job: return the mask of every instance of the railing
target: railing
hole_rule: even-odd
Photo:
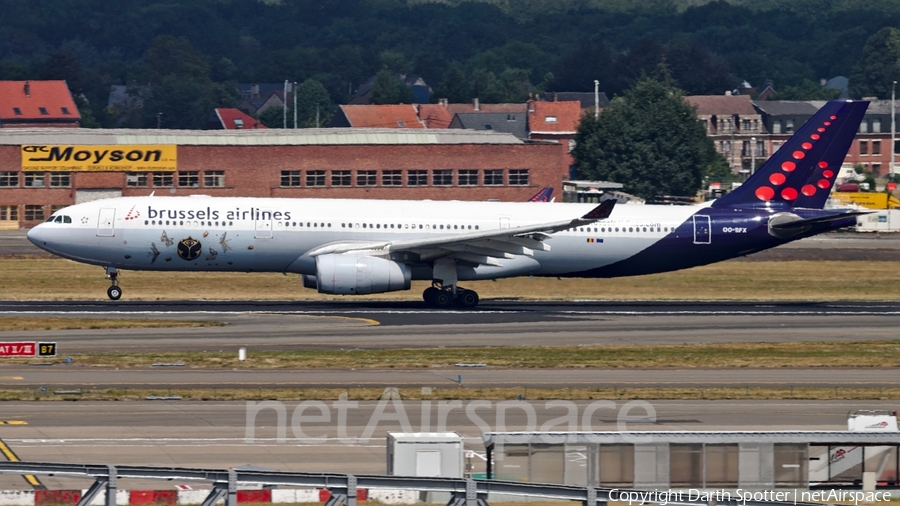
[[[624,494],[641,494],[644,504],[666,504],[692,506],[711,506],[706,499],[681,496],[673,501],[671,495],[657,494],[653,491],[485,480],[476,480],[460,478],[427,478],[394,476],[235,470],[76,464],[21,462],[0,462],[0,474],[23,474],[91,478],[96,480],[78,502],[76,506],[87,506],[102,489],[106,491],[105,506],[115,506],[117,479],[150,479],[210,482],[213,487],[201,506],[212,506],[222,498],[227,506],[236,506],[238,485],[242,483],[327,489],[332,494],[325,506],[357,506],[357,488],[449,492],[452,496],[447,506],[487,506],[487,494],[515,495],[555,500],[579,501],[585,506],[604,506],[608,501],[621,499]],[[719,506],[814,505],[807,503],[744,500],[740,498],[713,501]]]

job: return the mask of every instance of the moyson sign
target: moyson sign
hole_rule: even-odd
[[[56,342],[0,342],[0,357],[33,357],[38,356],[43,357],[56,355]]]
[[[177,166],[177,145],[22,145],[21,149],[22,171],[64,171],[68,172],[87,171],[175,171]]]

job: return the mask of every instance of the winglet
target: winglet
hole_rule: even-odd
[[[609,217],[617,201],[616,199],[610,199],[603,202],[599,205],[580,218],[583,220],[589,220],[593,221],[605,219]]]
[[[551,196],[553,192],[553,187],[545,187],[537,193],[527,200],[530,202],[549,202]]]

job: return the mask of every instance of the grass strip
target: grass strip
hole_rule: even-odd
[[[157,362],[171,363],[182,362],[186,367],[264,369],[355,368],[405,368],[453,367],[456,363],[481,363],[491,367],[516,368],[692,368],[737,368],[828,367],[900,367],[900,340],[881,341],[686,344],[666,345],[540,346],[452,348],[255,351],[250,348],[246,361],[239,361],[237,352],[212,352],[196,351],[145,353],[101,353],[68,355],[76,364],[111,367],[145,367]],[[11,359],[3,363],[28,363],[28,359]]]
[[[199,327],[222,326],[226,325],[225,323],[210,321],[171,320],[114,318],[106,319],[97,318],[65,317],[43,317],[39,318],[25,317],[0,317],[0,331],[64,330],[91,329],[163,328],[174,327]]]
[[[773,301],[800,300],[829,301],[850,300],[865,301],[900,300],[900,262],[834,261],[727,261],[675,272],[632,277],[626,281],[602,279],[510,278],[493,281],[465,282],[464,286],[478,291],[482,299],[503,298],[553,300],[595,299],[600,300],[735,300]],[[427,282],[414,282],[412,290],[356,297],[328,296],[303,288],[299,276],[285,276],[279,273],[172,272],[121,271],[119,278],[127,300],[419,300]],[[0,277],[3,281],[3,298],[9,300],[106,300],[107,281],[101,268],[61,259],[22,259],[0,258]]]
[[[748,386],[744,387],[680,388],[673,387],[609,388],[470,388],[466,387],[438,388],[400,388],[399,392],[402,400],[515,400],[520,398],[528,400],[592,400],[611,399],[682,400],[863,400],[900,400],[900,388],[864,388],[846,387],[828,388],[760,387]],[[185,401],[256,401],[267,400],[290,401],[313,400],[337,400],[341,398],[358,401],[378,401],[384,393],[384,389],[374,388],[282,388],[278,389],[256,388],[206,388],[108,389],[98,388],[80,390],[0,389],[0,401],[144,401],[147,397],[168,398],[176,396]]]

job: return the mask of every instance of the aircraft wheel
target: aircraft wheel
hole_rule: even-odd
[[[449,292],[444,290],[440,290],[433,296],[433,304],[435,307],[444,308],[449,306],[452,304],[453,300],[452,294]]]
[[[108,297],[112,300],[119,300],[122,295],[122,289],[117,286],[110,286],[107,291]]]
[[[427,306],[436,306],[435,301],[434,301],[436,294],[441,291],[434,287],[429,287],[424,290],[423,294],[423,298]]]
[[[479,299],[477,292],[470,290],[463,290],[458,294],[457,301],[459,305],[465,308],[472,308],[478,305]]]

